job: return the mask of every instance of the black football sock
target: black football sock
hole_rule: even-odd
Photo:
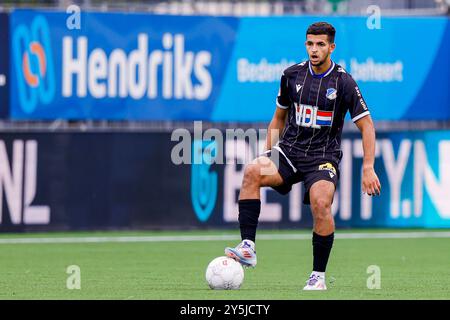
[[[334,237],[334,233],[329,234],[331,235],[323,236],[319,235],[313,231],[312,245],[313,243],[313,271],[321,272],[325,272],[330,253],[333,245]]]
[[[244,200],[239,200],[238,202],[239,214],[238,218],[240,226],[241,236],[241,240],[247,239],[255,242],[257,225],[258,225],[258,219],[260,214],[261,204],[260,199],[248,199]]]

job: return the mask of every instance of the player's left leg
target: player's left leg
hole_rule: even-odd
[[[313,183],[309,190],[309,196],[314,223],[312,245],[313,243],[313,271],[303,290],[326,290],[325,277],[325,272],[334,239],[334,234],[335,228],[334,219],[331,212],[331,206],[335,190],[335,186],[333,182],[325,180],[320,180]]]

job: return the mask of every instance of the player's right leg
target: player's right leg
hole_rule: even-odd
[[[260,195],[260,188],[267,186],[276,187],[283,184],[283,179],[274,163],[269,157],[263,156],[256,159],[245,168],[243,180],[238,202],[239,214],[238,218],[240,226],[241,236],[242,242],[235,247],[229,247],[225,248],[225,254],[241,263],[242,265],[250,267],[255,267],[257,262],[255,244],[256,231],[261,208]]]

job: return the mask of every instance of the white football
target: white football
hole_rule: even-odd
[[[207,267],[206,272],[206,280],[208,284],[211,289],[221,290],[238,289],[240,288],[243,282],[244,278],[244,271],[242,265],[238,262],[231,258],[225,256],[221,256],[216,258],[211,261]]]

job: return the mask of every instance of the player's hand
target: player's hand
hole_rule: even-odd
[[[364,167],[363,170],[362,185],[362,189],[363,193],[367,193],[369,196],[376,195],[380,195],[381,189],[381,185],[373,167]]]

